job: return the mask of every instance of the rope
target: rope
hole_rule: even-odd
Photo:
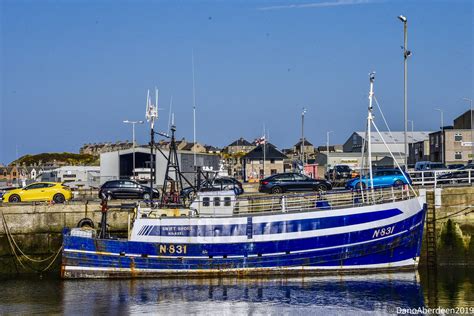
[[[437,218],[436,221],[442,220],[448,218],[460,215],[466,215],[472,212],[474,212],[474,210],[467,211],[467,212],[463,214],[461,213],[471,208],[473,207],[471,206],[469,206],[456,212],[445,216],[440,218]]]
[[[38,260],[30,257],[23,252],[14,239],[7,224],[3,211],[1,211],[3,227],[12,252],[15,257],[20,264],[24,269],[27,269],[22,260],[22,257],[26,259],[31,262],[38,263],[45,262],[52,259],[46,267],[46,268],[39,270],[29,265],[27,266],[32,270],[38,272],[44,272],[48,270],[56,260],[63,248],[62,244],[57,251],[46,258]],[[17,250],[19,253],[18,255]]]
[[[384,122],[392,139],[395,139],[389,126],[382,111],[381,106],[380,106],[376,97],[374,93],[374,97],[373,95],[376,104],[378,108]],[[400,151],[397,152],[400,159],[402,159],[402,156]],[[408,155],[408,153],[404,153],[407,155]],[[407,165],[406,168],[408,169]]]

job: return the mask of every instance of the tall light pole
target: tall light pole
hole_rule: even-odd
[[[407,18],[401,14],[398,18],[404,25],[404,44],[403,48],[404,54],[403,53],[404,59],[404,126],[405,160],[405,168],[407,168],[408,146],[407,132],[408,126],[407,128],[408,122],[407,124],[408,119],[407,104],[407,60],[411,53],[407,47]]]
[[[412,120],[408,120],[406,121],[411,123],[411,132],[412,142],[412,146],[413,154],[415,150],[414,147],[415,140],[414,137],[414,121]]]
[[[441,144],[441,161],[443,164],[445,159],[444,154],[444,112],[442,109],[436,108],[435,110],[439,111],[440,112],[441,124],[441,136],[440,140]]]
[[[138,124],[142,124],[145,122],[141,120],[137,121],[124,120],[123,123],[128,124],[132,124],[132,139],[133,157],[133,163],[132,174],[134,178],[136,174],[135,173],[135,125]]]
[[[471,161],[474,161],[474,140],[473,123],[473,111],[472,104],[473,100],[469,98],[463,98],[463,100],[468,101],[470,104],[470,120],[471,138],[471,147],[472,151],[471,156]]]
[[[304,149],[305,145],[304,132],[304,118],[306,111],[307,113],[306,108],[303,108],[301,116],[302,122],[302,126],[301,124],[302,129],[301,132],[302,136],[301,147],[301,158],[303,165],[303,170],[304,168],[305,160]]]
[[[333,131],[327,131],[327,144],[326,142],[327,148],[327,163],[326,168],[327,166],[326,171],[330,170],[329,169],[329,158],[330,154],[329,145],[329,137],[330,133],[333,133]]]

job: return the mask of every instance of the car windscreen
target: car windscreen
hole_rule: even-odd
[[[347,166],[336,166],[336,170],[340,172],[349,172],[352,170]]]

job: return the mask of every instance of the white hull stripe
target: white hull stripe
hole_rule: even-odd
[[[387,268],[408,267],[411,266],[416,267],[418,263],[416,259],[408,259],[396,262],[351,266],[301,266],[283,267],[249,268],[216,269],[210,269],[206,270],[202,269],[198,270],[188,269],[162,269],[120,268],[94,267],[68,266],[64,266],[64,270],[66,273],[70,271],[80,271],[87,272],[85,271],[102,272],[127,272],[134,273],[138,272],[147,273],[168,273],[185,274],[190,273],[201,274],[225,272],[253,271],[257,272],[260,271],[264,272],[271,271],[285,270],[298,271],[298,270],[305,271],[330,270],[349,270],[372,269],[376,268],[380,269]]]
[[[253,242],[276,241],[298,239],[334,235],[372,229],[385,226],[389,226],[406,219],[410,216],[406,214],[400,214],[387,219],[379,220],[366,223],[340,227],[287,233],[270,234],[260,235],[253,235],[253,239],[248,239],[247,235],[233,236],[207,236],[199,237],[177,236],[139,236],[133,235],[130,241],[162,243],[216,243],[242,243]],[[421,211],[421,208],[416,211]]]
[[[348,247],[370,243],[382,240],[400,235],[409,231],[405,229],[405,231],[375,239],[359,242],[354,243],[335,246],[309,249],[293,251],[289,252],[292,254],[299,253],[305,253],[309,252],[327,250]],[[120,256],[120,253],[102,252],[91,251],[74,249],[69,249],[67,248],[63,250],[64,252],[79,253],[92,254],[99,255]],[[195,259],[208,259],[210,256],[168,256],[148,255],[147,258],[172,258]],[[264,256],[271,256],[286,255],[286,252],[279,252],[275,253],[262,254]],[[143,254],[126,254],[123,256],[132,257],[141,257]],[[233,256],[227,256],[227,258],[244,258],[244,255],[235,255]],[[412,229],[420,225],[420,223],[410,228]],[[257,257],[257,255],[248,255],[248,257]],[[222,256],[213,256],[213,258],[222,258]]]

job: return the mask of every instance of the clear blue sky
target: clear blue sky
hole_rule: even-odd
[[[131,127],[121,123],[125,119],[144,119],[146,90],[157,86],[160,90],[161,117],[158,129],[166,130],[171,95],[180,138],[192,139],[192,78],[191,53],[194,49],[197,111],[197,140],[202,143],[224,146],[241,136],[251,140],[261,135],[264,123],[270,134],[270,141],[282,149],[294,145],[300,136],[301,108],[307,107],[305,136],[316,145],[326,143],[326,131],[333,130],[331,143],[343,143],[356,130],[363,130],[367,104],[368,72],[377,71],[375,91],[393,130],[402,130],[403,126],[403,24],[396,18],[400,13],[408,16],[409,48],[414,53],[409,62],[409,118],[414,120],[416,130],[434,130],[439,128],[439,114],[434,108],[444,108],[446,125],[469,107],[462,97],[473,98],[473,1],[322,0],[318,1],[2,1],[0,3],[1,51],[0,162],[9,163],[17,154],[63,151],[77,152],[83,143],[131,139]],[[141,144],[148,141],[147,127],[139,126],[136,137]]]

